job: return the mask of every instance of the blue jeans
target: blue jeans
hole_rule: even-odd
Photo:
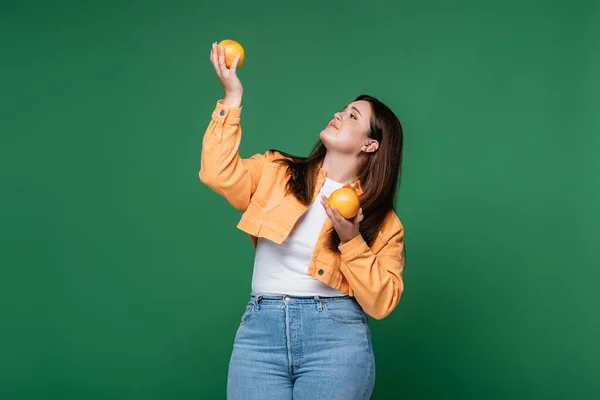
[[[327,297],[257,296],[253,294],[244,312],[235,338],[229,366],[227,389],[227,399],[232,400],[312,400],[325,399],[358,400],[369,399],[373,390],[375,377],[375,364],[368,318],[354,298],[348,296],[340,297]]]

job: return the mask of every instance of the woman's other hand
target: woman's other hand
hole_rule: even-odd
[[[325,210],[340,238],[341,243],[345,243],[356,237],[360,233],[359,226],[360,222],[364,219],[362,208],[360,208],[356,216],[351,219],[344,218],[338,211],[338,210],[329,206],[327,197],[323,195],[321,198],[321,203],[325,209]]]

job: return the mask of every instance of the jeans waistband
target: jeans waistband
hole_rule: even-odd
[[[264,295],[260,294],[252,293],[251,298],[255,304],[269,302],[275,303],[275,302],[298,303],[318,303],[336,301],[349,301],[347,300],[355,301],[354,298],[348,295],[338,296],[303,296],[281,295]]]

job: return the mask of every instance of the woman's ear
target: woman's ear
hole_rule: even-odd
[[[369,138],[366,143],[365,143],[361,149],[363,151],[369,153],[375,152],[378,149],[379,145],[378,141],[377,141],[373,139]]]

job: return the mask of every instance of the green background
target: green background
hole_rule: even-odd
[[[253,256],[251,240],[234,226],[241,215],[197,179],[202,136],[222,90],[208,59],[211,42],[229,38],[240,41],[248,53],[239,73],[245,88],[241,153],[245,157],[272,147],[305,155],[333,114],[363,91],[381,98],[399,115],[405,127],[405,163],[397,210],[406,228],[407,258],[404,295],[398,308],[388,318],[371,323],[378,370],[373,399],[588,399],[600,397],[600,297],[597,293],[600,259],[595,249],[599,236],[600,172],[596,158],[600,143],[600,5],[592,1],[304,1],[178,1],[29,2],[8,0],[0,3],[0,229],[0,399],[224,399],[227,365],[235,332],[249,295]]]

